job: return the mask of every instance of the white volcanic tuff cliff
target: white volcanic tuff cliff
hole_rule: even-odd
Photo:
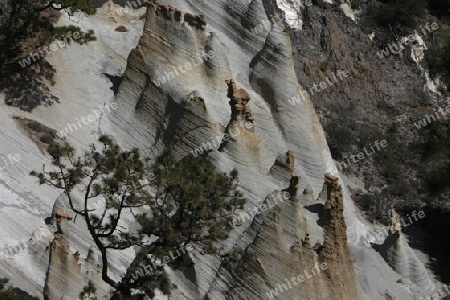
[[[300,191],[309,183],[308,201],[315,199],[323,184],[323,174],[327,171],[337,174],[321,129],[313,108],[307,98],[293,108],[287,101],[299,90],[293,71],[289,38],[280,23],[256,35],[250,32],[253,25],[267,20],[266,11],[273,12],[274,4],[267,1],[253,0],[249,3],[242,1],[169,1],[185,12],[205,14],[206,30],[176,20],[176,16],[168,18],[167,11],[149,11],[143,36],[137,49],[130,55],[124,81],[116,100],[120,106],[117,111],[70,134],[67,140],[82,151],[101,133],[110,133],[126,148],[137,146],[152,159],[165,144],[173,147],[179,155],[184,155],[212,138],[223,134],[232,116],[225,80],[234,79],[238,88],[244,87],[251,98],[247,105],[251,110],[255,126],[251,136],[263,141],[259,146],[246,143],[247,135],[239,135],[220,151],[210,152],[210,159],[222,170],[239,169],[242,187],[249,200],[249,209],[260,204],[273,190],[290,186],[287,178],[268,175],[277,157],[290,149],[298,157],[292,168],[302,176]],[[92,114],[94,109],[112,97],[109,82],[101,73],[120,74],[125,66],[125,57],[139,33],[140,25],[136,15],[119,17],[108,3],[95,16],[83,18],[78,25],[86,29],[94,27],[99,40],[86,47],[71,45],[68,49],[50,54],[49,60],[57,69],[57,83],[51,90],[61,98],[61,103],[48,108],[39,108],[33,112],[33,118],[55,129],[61,129],[78,118]],[[15,109],[1,107],[2,123],[6,129],[0,136],[6,155],[17,144],[25,160],[19,164],[19,171],[13,167],[2,173],[8,179],[2,202],[11,201],[11,190],[23,207],[18,209],[10,203],[0,213],[13,217],[3,221],[10,229],[1,236],[30,236],[30,229],[43,224],[42,217],[49,216],[57,191],[38,186],[27,174],[30,169],[39,169],[46,159],[35,146],[18,128],[10,117],[21,112]],[[414,285],[396,285],[398,277],[371,248],[351,246],[356,262],[357,275],[363,287],[366,299],[383,299],[382,293],[387,288],[401,300],[420,294]],[[221,291],[215,279],[221,260],[215,256],[195,254],[196,265],[194,282],[178,272],[168,270],[172,280],[178,287],[173,293],[173,299],[194,299],[211,297]],[[21,287],[36,294],[43,288],[46,259],[28,256],[29,262],[2,264],[2,270]],[[281,221],[291,240],[309,231],[312,244],[323,241],[323,228],[317,225],[319,218],[317,212],[302,208],[299,219],[300,229]],[[180,64],[188,62],[204,50],[213,50],[216,56],[207,62],[159,87],[154,84],[156,79]],[[349,240],[356,243],[359,237],[370,233],[370,228],[358,220],[347,190],[343,187],[344,212]],[[237,228],[223,247],[224,251],[240,246],[244,248],[253,243],[261,243],[253,239],[258,232],[249,222]],[[88,233],[81,227],[71,235],[67,262],[73,262],[73,253],[80,252],[82,258],[87,256]],[[73,276],[55,258],[50,266],[55,271],[49,278],[53,292],[62,295],[68,281],[61,282],[52,278]],[[114,254],[111,269],[119,275],[126,267],[131,255],[124,253],[121,259]],[[33,216],[26,212],[33,204],[33,198],[46,205],[41,213]],[[276,284],[283,275],[275,268],[267,271],[273,273],[272,283]],[[87,277],[78,273],[73,293]],[[23,213],[37,225],[21,222],[17,216]],[[246,278],[226,278],[222,283],[228,285]],[[120,25],[126,26],[131,32],[120,33],[113,30]],[[21,194],[23,181],[30,188],[26,194]],[[272,255],[285,252],[282,247],[272,249]],[[262,290],[268,288],[259,283],[254,285]],[[267,236],[267,231],[259,231],[260,236]],[[196,21],[195,16],[190,16],[189,22]],[[289,220],[293,220],[293,215],[289,211]]]
[[[298,176],[294,173],[292,168],[285,168],[288,172],[278,170],[272,174],[291,175],[291,184],[287,190],[291,197],[285,201],[280,202],[273,208],[256,217],[246,232],[244,239],[239,242],[233,250],[241,253],[241,259],[237,261],[227,261],[222,264],[208,294],[210,299],[262,299],[271,298],[278,295],[275,299],[336,299],[360,299],[361,297],[353,266],[349,248],[347,244],[346,228],[342,213],[343,201],[341,190],[336,177],[326,174],[323,189],[315,205],[304,208],[304,204],[309,202],[308,197],[298,191]],[[313,223],[304,216],[310,209],[320,217]],[[292,153],[288,153],[286,164],[293,160]],[[320,264],[325,267],[320,270],[314,267]],[[251,240],[250,244],[246,244],[243,240]],[[299,279],[294,282],[292,278]],[[322,231],[320,226],[324,227]]]
[[[119,135],[126,145],[139,146],[147,153],[158,152],[149,148],[153,143],[160,148],[164,142],[159,131],[163,131],[165,127],[174,125],[169,123],[171,115],[181,114],[183,110],[172,112],[164,109],[168,103],[178,106],[186,105],[188,95],[195,90],[204,100],[205,111],[202,118],[214,128],[214,133],[219,133],[216,128],[223,128],[230,120],[231,112],[228,104],[226,80],[232,78],[240,85],[247,89],[251,98],[250,104],[255,122],[255,131],[265,142],[259,151],[269,151],[269,156],[259,163],[262,173],[267,172],[277,155],[289,149],[303,154],[297,159],[301,162],[300,170],[317,191],[321,187],[323,172],[326,168],[328,157],[324,158],[322,152],[327,147],[312,106],[306,101],[293,110],[286,100],[298,92],[299,87],[296,81],[289,53],[289,38],[278,28],[274,29],[280,36],[276,42],[280,48],[286,47],[288,56],[279,55],[271,67],[262,66],[258,70],[268,73],[279,70],[271,76],[274,82],[267,81],[266,86],[279,85],[275,90],[276,94],[270,95],[265,91],[256,91],[249,88],[248,79],[254,71],[249,66],[258,52],[254,47],[263,48],[263,44],[249,46],[245,34],[251,36],[243,27],[236,33],[224,30],[226,35],[209,27],[208,31],[198,30],[182,22],[158,16],[150,9],[142,40],[138,48],[132,52],[117,101],[121,106],[110,118],[111,127],[104,126],[105,130],[109,130],[116,126],[133,132],[133,135]],[[173,71],[172,67],[190,62],[193,57],[206,49],[214,51],[217,56],[187,73],[181,73],[174,79],[159,87],[152,82],[167,72]],[[173,142],[177,151],[181,148],[186,152],[200,146],[203,140],[195,141],[197,131],[206,130],[202,128],[191,130],[187,127],[183,133],[179,133],[180,139]],[[217,21],[224,18],[223,23],[231,23],[230,27],[239,27],[236,20],[211,9],[204,14]],[[301,142],[295,139],[299,134],[307,140]],[[291,120],[298,121],[294,126],[288,127]],[[152,118],[143,118],[151,112]],[[217,4],[216,9],[226,4]],[[274,120],[272,113],[279,119]],[[130,124],[127,129],[126,123]]]
[[[42,168],[42,163],[46,161],[45,157],[11,116],[16,112],[5,106],[1,96],[0,113],[0,124],[2,129],[0,133],[0,157],[7,157],[11,154],[20,156],[20,161],[14,163],[0,171],[0,251],[9,247],[15,247],[22,241],[27,241],[32,236],[33,232],[45,227],[44,219],[51,210],[54,200],[58,193],[47,187],[36,190],[32,188],[35,186],[35,180],[29,176],[30,170]],[[12,282],[33,293],[37,294],[41,292],[44,284],[46,267],[48,263],[48,251],[41,251],[35,256],[30,256],[28,251],[35,247],[27,247],[11,258],[0,260],[0,277],[4,276],[10,278]]]
[[[323,174],[331,169],[336,175],[318,119],[310,102],[306,98],[293,110],[288,100],[300,91],[294,72],[289,37],[278,24],[274,25],[267,38],[253,36],[248,29],[241,26],[240,17],[251,14],[256,21],[258,12],[261,20],[265,20],[263,6],[252,3],[249,7],[238,2],[229,3],[219,2],[214,4],[194,2],[188,4],[205,14],[207,25],[204,29],[189,25],[175,6],[186,6],[186,2],[171,1],[172,6],[150,5],[142,39],[139,45],[130,55],[125,76],[116,99],[119,106],[102,125],[102,132],[112,132],[120,144],[128,147],[136,146],[151,158],[165,146],[170,146],[180,155],[184,155],[198,147],[206,140],[223,135],[225,126],[232,120],[233,108],[228,105],[226,80],[234,79],[236,83],[246,89],[251,99],[249,104],[255,129],[250,135],[259,139],[263,142],[252,146],[244,142],[247,136],[240,135],[226,144],[220,151],[214,150],[209,154],[210,160],[222,170],[237,168],[240,173],[240,182],[249,201],[248,207],[259,205],[268,194],[286,183],[265,175],[278,155],[290,149],[297,154],[295,169],[305,180],[302,185],[310,184],[317,194],[323,186]],[[217,259],[211,256],[210,259],[201,259],[196,267],[197,285],[196,291],[190,295],[195,298],[204,297],[210,287],[217,265]],[[214,51],[215,57],[185,73],[180,71],[173,79],[162,85],[155,84],[156,80],[179,66],[187,63],[204,51]],[[346,197],[346,212],[352,237],[357,240],[356,219],[351,201]],[[223,245],[224,250],[231,249],[249,224],[245,224],[231,234],[230,240]],[[191,289],[185,281],[177,284],[182,294]],[[193,101],[190,95],[195,92],[199,101]]]
[[[88,230],[83,217],[78,216],[75,221],[62,219],[57,220],[56,215],[56,211],[67,212],[69,216],[75,216],[72,212],[66,195],[62,194],[55,202],[52,212],[52,223],[58,226],[62,233],[55,233],[55,239],[49,244],[50,252],[50,258],[48,262],[48,269],[44,289],[44,298],[50,300],[54,299],[69,300],[76,299],[83,288],[91,280],[96,286],[98,296],[109,295],[112,289],[109,285],[102,281],[101,257],[92,239],[88,234]],[[125,251],[109,251],[110,265],[110,276],[115,280],[120,281],[119,275],[125,272],[124,265],[130,264],[130,259],[134,254],[134,249],[128,249]],[[124,214],[124,219],[120,225],[129,228],[133,228],[132,223],[125,220],[130,220],[129,215]],[[97,208],[102,208],[105,202],[101,199],[95,199],[96,203],[88,208],[92,209]],[[75,198],[75,207],[82,207],[82,203]]]
[[[279,154],[291,150],[298,157],[294,165],[295,171],[304,178],[300,190],[309,183],[309,202],[323,185],[323,174],[327,171],[338,174],[330,155],[319,123],[309,99],[303,99],[294,109],[287,101],[301,90],[294,73],[289,37],[278,22],[255,36],[250,30],[259,22],[267,21],[266,12],[275,13],[274,5],[263,1],[251,1],[248,5],[237,1],[230,2],[176,1],[166,1],[172,6],[150,5],[143,35],[138,48],[133,50],[129,58],[125,77],[116,100],[120,107],[102,125],[103,132],[114,132],[118,142],[127,147],[136,146],[151,158],[165,146],[170,146],[181,156],[192,151],[204,142],[223,135],[235,112],[228,102],[226,80],[233,79],[238,86],[246,89],[250,98],[248,104],[254,128],[248,135],[240,135],[209,153],[209,159],[220,169],[226,171],[235,168],[239,169],[242,187],[249,200],[248,209],[260,205],[265,197],[276,189],[285,187],[290,183],[266,175]],[[169,272],[179,289],[173,291],[173,297],[203,298],[216,293],[213,283],[219,264],[218,257],[199,255],[196,259],[195,284],[181,274]],[[358,260],[357,272],[369,277],[373,284],[368,286],[363,282],[369,299],[380,297],[386,286],[391,287],[392,293],[407,300],[410,292],[395,284],[395,275],[384,262],[374,270],[361,257],[368,254],[380,263],[380,258],[372,249],[355,246],[353,252]],[[357,244],[361,237],[372,239],[374,234],[368,225],[360,219],[345,187],[342,189],[348,238],[352,244]],[[160,86],[154,83],[180,65],[184,65],[203,51],[214,51],[215,57],[187,72],[180,72],[170,81]],[[250,224],[244,224],[231,233],[231,237],[223,246],[224,251],[232,249],[236,242],[245,245],[252,243],[252,235],[245,231]],[[304,215],[313,233],[310,239],[321,242],[320,227],[315,226],[317,215],[305,210]],[[189,19],[206,20],[206,26],[193,26],[184,21],[184,15],[177,7],[190,12]],[[390,273],[390,276],[371,280],[370,272]],[[248,138],[262,140],[260,144],[245,143]],[[406,289],[415,289],[414,294],[419,292],[412,284]]]

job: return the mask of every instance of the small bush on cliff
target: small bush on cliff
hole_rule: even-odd
[[[388,224],[388,212],[392,205],[393,205],[392,201],[386,193],[368,193],[360,195],[354,197],[355,204],[362,210],[365,211],[367,218],[372,222],[376,220],[386,225]]]
[[[42,132],[43,130],[42,126],[39,122],[35,121],[30,121],[32,122],[28,123],[28,127],[33,130],[37,132]]]
[[[327,136],[327,139],[331,154],[334,159],[340,159],[343,157],[343,153],[348,152],[353,141],[353,130],[356,126],[352,120],[343,118],[341,119],[330,120],[324,128]]]
[[[50,144],[48,145],[53,144],[54,141],[52,136],[48,134],[43,134],[45,135],[41,136],[40,141],[43,143],[48,144]]]
[[[401,26],[412,27],[416,24],[416,20],[424,16],[426,11],[427,6],[427,2],[422,0],[384,0],[382,5],[374,12],[374,17],[379,26],[385,27],[392,26],[396,27]]]
[[[81,300],[98,300],[96,293],[97,289],[92,281],[89,280],[88,285],[86,285],[83,289],[81,293],[80,291],[79,298]]]
[[[437,35],[437,44],[427,52],[425,58],[430,70],[430,74],[434,77],[439,76],[443,79],[444,83],[448,86],[450,85],[450,30],[440,30]]]
[[[21,290],[8,285],[9,280],[7,278],[4,278],[0,279],[0,299],[5,300],[37,300],[40,298],[30,296],[25,292]]]

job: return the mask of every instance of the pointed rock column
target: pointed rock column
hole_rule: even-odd
[[[390,227],[388,231],[388,235],[380,249],[380,254],[393,270],[403,277],[408,279],[422,288],[427,288],[433,286],[425,267],[410,247],[406,239],[401,230],[401,220],[397,213],[392,208],[389,212],[391,217],[390,220]]]
[[[341,262],[341,258],[351,255],[347,243],[347,239],[346,226],[343,214],[343,199],[342,188],[338,182],[338,178],[334,177],[330,173],[326,173],[325,176],[324,189],[326,192],[326,199],[324,211],[324,217],[326,224],[324,227],[324,256],[337,262]]]
[[[230,124],[233,122],[237,122],[239,123],[243,121],[253,123],[253,119],[251,110],[248,104],[250,97],[246,90],[242,89],[237,89],[236,84],[233,79],[225,80],[228,86],[228,90],[227,97],[230,98],[231,113],[231,117]]]
[[[289,194],[291,200],[298,200],[298,190],[300,186],[300,182],[301,178],[295,171],[295,157],[293,151],[289,150],[287,152],[278,156],[270,171],[271,174],[277,179],[283,181],[289,181],[289,186],[286,190]]]
[[[248,103],[250,101],[250,97],[245,89],[238,89],[233,79],[225,81],[228,87],[227,92],[227,97],[230,98],[229,104],[231,108],[231,115],[230,120],[224,131],[228,139],[223,139],[222,143],[219,149],[220,152],[229,142],[229,140],[237,141],[247,152],[252,150],[257,152],[258,147],[262,140],[255,134],[252,113]]]
[[[297,200],[298,202],[298,188],[299,190],[301,176],[298,175],[295,171],[295,157],[293,151],[290,150],[286,152],[286,164],[289,168],[291,178],[290,179],[290,184],[288,190],[290,197],[291,200]]]
[[[358,283],[355,276],[355,271],[353,265],[353,261],[350,250],[347,243],[347,227],[344,219],[343,210],[343,198],[342,187],[338,182],[338,178],[333,176],[329,173],[325,173],[324,189],[321,194],[326,193],[326,200],[324,210],[324,243],[320,255],[328,267],[327,271],[335,294],[336,299],[360,299],[360,292]]]

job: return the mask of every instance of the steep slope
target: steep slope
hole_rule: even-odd
[[[236,253],[241,261],[193,252],[194,269],[189,275],[167,268],[173,287],[171,299],[245,299],[265,298],[284,284],[280,299],[384,299],[385,290],[399,299],[417,299],[427,291],[393,271],[374,249],[362,245],[364,240],[374,240],[374,230],[358,213],[340,176],[332,159],[318,118],[309,97],[298,83],[290,36],[280,19],[281,14],[276,1],[261,0],[239,1],[167,0],[165,4],[149,3],[143,32],[137,47],[127,54],[137,43],[142,26],[137,15],[118,15],[115,7],[110,1],[93,17],[80,20],[80,27],[96,27],[99,40],[86,48],[75,45],[48,58],[58,69],[57,83],[51,90],[62,99],[60,105],[36,109],[33,118],[59,131],[70,122],[87,115],[113,97],[109,81],[102,74],[125,75],[114,101],[118,108],[102,115],[99,119],[70,133],[65,139],[82,151],[101,133],[109,134],[124,148],[138,147],[150,161],[165,147],[172,147],[179,157],[192,153],[206,156],[221,172],[238,168],[241,187],[249,202],[242,213],[251,217],[237,223],[229,239],[220,245],[221,253]],[[12,183],[1,184],[2,215],[7,219],[3,237],[31,236],[31,228],[44,225],[43,218],[51,215],[55,208],[64,209],[64,202],[55,191],[38,185],[27,176],[31,169],[39,170],[47,159],[15,124],[10,116],[23,113],[15,109],[2,107],[1,113],[7,129],[0,139],[6,145],[18,144],[24,161],[16,167],[9,168],[0,174]],[[36,294],[43,290],[46,277],[46,293],[52,297],[73,296],[98,269],[92,260],[91,241],[81,222],[69,224],[45,252],[26,256],[33,263],[21,265],[16,261],[1,262],[2,271],[17,282],[23,279],[21,287]],[[111,270],[117,277],[123,274],[134,255],[134,248],[127,252],[113,255]],[[280,195],[280,190],[288,193],[290,198],[259,214],[254,213]],[[291,280],[291,276],[310,275],[313,270],[316,274],[298,286]],[[31,215],[25,206],[41,200],[45,206]],[[22,195],[19,182],[25,178],[33,193]],[[100,297],[108,293],[108,287],[98,281]],[[114,31],[120,24],[130,29],[126,34]],[[36,273],[27,272],[36,260],[38,264]],[[18,199],[21,206],[18,210],[10,199]],[[271,24],[258,31],[252,30],[261,24]],[[288,100],[299,97],[295,107]],[[32,221],[20,223],[21,216]],[[73,276],[73,286],[66,288]],[[14,152],[12,145],[7,151]]]
[[[42,299],[50,257],[50,243],[53,239],[53,232],[49,231],[44,219],[52,216],[53,207],[61,191],[45,186],[39,186],[35,178],[28,175],[31,170],[42,170],[43,164],[50,165],[50,161],[39,146],[29,137],[29,131],[23,128],[14,117],[21,117],[35,120],[58,131],[63,129],[69,124],[76,124],[78,119],[100,112],[100,107],[115,95],[110,89],[111,83],[103,73],[119,75],[124,71],[128,54],[136,45],[142,32],[143,21],[138,19],[146,10],[142,9],[133,14],[119,14],[118,6],[109,1],[93,16],[74,16],[70,19],[64,14],[59,24],[78,25],[85,30],[94,29],[98,40],[85,46],[81,46],[73,44],[50,54],[46,58],[57,70],[55,85],[50,87],[51,92],[60,98],[60,103],[49,107],[38,107],[32,114],[4,104],[4,94],[0,94],[0,123],[2,127],[0,134],[0,156],[6,158],[10,155],[18,155],[20,159],[5,167],[3,159],[0,168],[0,253],[10,248],[21,248],[16,254],[0,259],[0,277],[10,278],[12,284]],[[98,127],[102,117],[87,125],[77,126],[64,138],[82,152],[99,136]],[[84,259],[88,256],[88,248],[80,248],[76,242],[65,255],[71,256],[78,251]],[[67,288],[67,282],[58,282],[52,287],[62,293]],[[78,227],[78,234],[85,240],[90,241],[89,233]],[[29,238],[36,234],[41,237],[37,243],[29,243]],[[128,28],[128,32],[118,32],[114,29],[123,24]],[[72,276],[70,268],[61,277],[68,278]],[[89,279],[85,277],[83,287]]]
[[[102,125],[102,132],[114,132],[115,139],[125,147],[137,146],[150,159],[165,146],[172,147],[180,157],[190,152],[204,155],[221,170],[226,171],[237,168],[240,174],[240,183],[249,201],[246,213],[259,207],[270,194],[286,185],[284,178],[273,177],[270,170],[279,156],[289,150],[297,157],[292,166],[302,179],[297,189],[303,190],[308,185],[304,201],[313,202],[323,187],[323,174],[329,172],[340,177],[328,151],[320,124],[307,95],[296,80],[290,39],[282,24],[276,21],[278,13],[275,3],[253,1],[248,5],[237,2],[220,1],[216,3],[167,1],[168,4],[150,4],[143,36],[137,48],[131,52],[125,74],[116,99],[119,106]],[[214,277],[220,266],[218,256],[195,255],[196,275],[193,282],[176,272],[171,274],[178,289],[173,291],[174,297],[225,297],[221,286],[218,293]],[[370,226],[361,221],[345,187],[342,187],[343,208],[349,242],[355,245],[362,239],[373,239]],[[233,231],[229,240],[222,245],[223,251],[232,250],[235,244],[250,245],[254,237],[247,230],[256,234],[255,229],[249,229],[251,222],[244,222]],[[314,234],[310,237],[314,242],[323,241],[322,230],[315,225],[317,215],[306,210],[305,216]],[[351,261],[350,253],[341,249],[341,257],[332,257],[338,261],[335,272]],[[392,277],[382,278],[372,287],[382,296],[387,281],[395,282],[393,272]],[[230,125],[239,121],[239,134],[223,143],[225,134],[230,133]],[[260,22],[270,22],[270,26],[256,34],[250,30]],[[393,293],[408,299],[403,287],[392,285]],[[303,94],[294,110],[288,100]],[[270,270],[277,279],[284,278],[281,269]],[[297,236],[303,236],[307,231],[298,228],[294,230]],[[358,248],[358,251],[375,253],[371,248]],[[235,279],[228,278],[223,284],[232,286]],[[357,269],[366,270],[365,261]],[[379,268],[387,270],[388,266],[383,263]],[[259,293],[265,289],[251,288]],[[347,270],[348,278],[352,278],[351,271]],[[244,128],[244,124],[251,124],[250,128]],[[204,59],[206,53],[213,54]]]

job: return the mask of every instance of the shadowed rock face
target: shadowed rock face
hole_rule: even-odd
[[[7,0],[1,0],[0,3],[0,24],[4,24],[7,21],[11,11],[11,7],[8,2]]]

